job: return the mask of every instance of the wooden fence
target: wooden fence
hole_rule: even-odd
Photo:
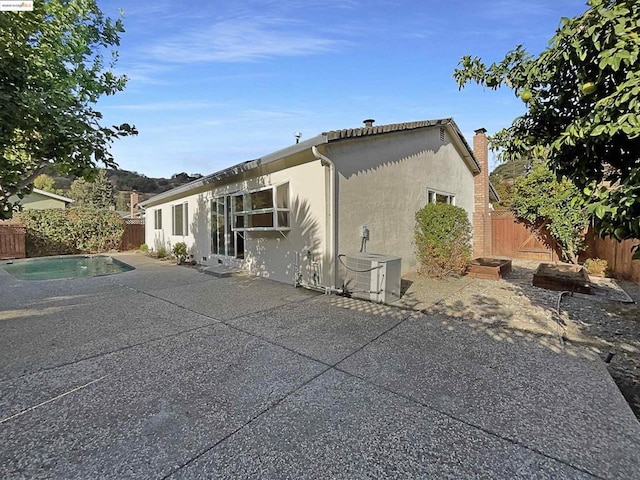
[[[26,254],[26,229],[24,226],[16,224],[0,224],[0,260],[7,259],[25,258]]]
[[[124,219],[124,231],[120,247],[120,250],[130,250],[139,248],[145,241],[145,226],[144,219],[139,219],[136,218],[132,219]]]
[[[555,262],[561,259],[556,243],[549,235],[544,227],[532,228],[517,222],[510,212],[494,211],[492,215],[492,256],[502,256],[517,259],[535,260]],[[600,239],[590,229],[586,238],[587,247],[580,255],[581,261],[590,258],[599,258],[607,260],[610,269],[614,276],[640,283],[640,260],[633,261],[631,248],[640,242],[636,240],[628,240],[621,243],[611,239]]]
[[[610,269],[617,278],[621,278],[632,281],[636,283],[640,283],[640,260],[632,260],[632,247],[638,244],[639,240],[626,240],[621,243],[609,238],[602,239],[591,232],[587,240],[588,246],[586,253],[586,258],[598,258],[606,260]]]
[[[522,223],[518,223],[509,211],[493,211],[492,216],[492,255],[531,260],[549,261],[553,262],[559,259],[557,244],[549,235],[543,225],[536,228],[529,228]]]

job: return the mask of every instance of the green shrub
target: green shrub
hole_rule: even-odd
[[[76,244],[79,251],[83,253],[92,253],[108,251],[119,248],[124,230],[123,221],[119,214],[113,211],[92,208],[90,207],[83,207],[81,208],[72,208],[68,210],[69,217],[71,218],[75,228],[75,232]]]
[[[144,243],[139,247],[139,251],[145,254],[148,254],[149,252],[149,248],[147,244],[145,243]]]
[[[74,230],[72,222],[69,218],[66,210],[53,209],[51,210],[26,210],[15,215],[20,223],[24,224],[26,228],[26,252],[29,257],[40,256],[69,254],[78,252],[74,237]]]
[[[158,249],[157,256],[158,259],[164,259],[168,256],[167,249],[163,246]]]
[[[184,263],[188,256],[187,248],[186,243],[182,242],[177,242],[173,247],[173,253],[176,259],[178,264],[180,264]]]
[[[416,222],[414,240],[417,258],[420,264],[420,272],[429,276],[439,278],[453,274],[464,275],[471,258],[471,226],[466,212],[461,208],[452,205],[441,203],[427,204],[415,214]]]
[[[17,214],[17,219],[27,227],[27,256],[40,256],[79,253],[96,253],[118,248],[120,244],[124,230],[122,219],[114,212],[83,207],[75,207],[70,209],[60,210],[56,209],[46,210],[27,210]]]
[[[606,277],[608,272],[608,264],[607,260],[596,258],[592,258],[585,261],[583,266],[587,272],[590,276]]]

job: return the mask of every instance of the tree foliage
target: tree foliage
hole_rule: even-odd
[[[89,205],[91,196],[90,189],[91,189],[90,182],[88,182],[83,178],[78,178],[73,181],[70,187],[68,194],[69,198],[73,199],[76,206],[80,206]]]
[[[31,257],[62,254],[83,253],[97,253],[119,248],[124,230],[123,220],[117,213],[105,210],[98,210],[88,207],[74,207],[67,209],[29,210],[16,214],[19,221],[27,227],[27,255]]]
[[[60,195],[64,194],[62,190],[57,188],[56,187],[55,178],[43,173],[34,179],[33,186],[41,190]]]
[[[584,247],[585,234],[589,223],[589,215],[584,205],[580,200],[580,192],[574,184],[566,177],[558,179],[545,163],[540,162],[535,164],[529,174],[516,180],[512,192],[510,208],[518,219],[523,220],[535,228],[545,228],[557,243],[565,260],[574,263],[578,263],[578,254]]]
[[[115,198],[113,185],[108,178],[105,170],[100,170],[93,181],[91,190],[92,194],[91,203],[94,207],[101,209],[107,209],[114,205]]]
[[[471,256],[471,226],[466,211],[459,207],[443,203],[432,203],[425,206],[415,214],[416,221],[414,239],[417,258],[420,264],[420,271],[429,276],[440,278],[453,274],[463,274],[467,269]]]
[[[461,88],[471,81],[494,89],[504,85],[510,88],[527,103],[527,112],[513,121],[512,125],[494,136],[494,145],[501,147],[505,158],[527,157],[548,159],[550,167],[560,176],[567,176],[580,188],[591,211],[599,220],[596,226],[599,233],[621,239],[640,238],[640,3],[635,0],[589,0],[585,13],[572,19],[563,18],[547,49],[537,56],[531,56],[521,45],[507,53],[504,59],[488,66],[478,57],[464,56],[453,75]]]
[[[35,178],[48,166],[54,165],[59,173],[86,176],[100,163],[113,168],[116,164],[109,150],[110,143],[119,137],[137,133],[131,125],[106,126],[101,123],[102,115],[93,106],[101,96],[114,94],[125,87],[126,78],[113,73],[117,55],[113,48],[119,45],[119,36],[124,30],[120,19],[114,21],[104,16],[94,0],[50,0],[34,2],[33,12],[0,12],[0,173],[0,217],[10,217],[16,205],[7,200],[14,194],[21,196],[28,192]],[[103,57],[105,53],[111,57],[107,60]]]
[[[87,206],[98,209],[109,209],[114,203],[114,191],[113,186],[107,175],[105,170],[100,170],[93,181],[88,181],[83,178],[77,178],[71,185],[69,192],[69,197],[75,201],[75,205],[80,206]]]

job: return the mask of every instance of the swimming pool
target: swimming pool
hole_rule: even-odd
[[[133,270],[134,267],[105,255],[88,256],[82,255],[75,255],[71,256],[64,256],[46,257],[4,261],[0,262],[0,266],[11,275],[21,280],[44,280],[93,277],[115,274]]]

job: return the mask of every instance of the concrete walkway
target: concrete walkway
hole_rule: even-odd
[[[640,471],[640,426],[599,359],[582,351],[546,345],[523,338],[501,337],[445,316],[430,316],[340,297],[318,295],[286,285],[249,277],[218,278],[133,254],[117,256],[137,268],[131,272],[93,279],[19,282],[0,269],[0,478],[594,478],[637,478]]]

